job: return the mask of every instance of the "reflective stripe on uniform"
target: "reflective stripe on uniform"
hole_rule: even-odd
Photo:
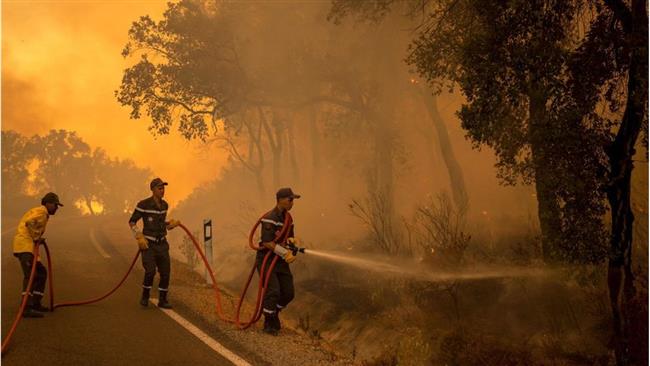
[[[137,207],[136,206],[135,210],[146,213],[161,214],[163,214],[167,212],[167,210],[157,211],[159,210],[148,210]]]
[[[161,291],[165,291],[165,292],[169,290],[165,288],[165,289],[159,287],[158,290]]]
[[[274,314],[277,312],[274,310],[269,310],[265,308],[263,308],[263,312],[269,314]]]
[[[143,288],[146,289],[152,289],[152,286],[147,286],[143,285]]]
[[[161,241],[167,237],[165,236],[163,236],[159,238],[154,237],[145,235],[143,235],[145,238],[151,241],[157,242]]]
[[[262,222],[269,223],[273,224],[277,226],[283,226],[283,224],[282,222],[278,222],[270,219],[261,219],[260,221]]]

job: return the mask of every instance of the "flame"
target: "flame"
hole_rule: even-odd
[[[92,214],[85,201],[81,200],[78,200],[73,204],[81,211],[84,216],[90,215]],[[97,214],[102,214],[104,210],[104,206],[100,202],[93,200],[92,200],[90,204],[91,207],[94,213],[94,214],[99,215]]]

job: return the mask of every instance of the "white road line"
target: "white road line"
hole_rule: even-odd
[[[105,258],[109,258],[111,257],[101,246],[97,240],[95,236],[95,232],[93,228],[91,228],[89,232],[90,239],[93,245],[98,252]]]
[[[237,366],[252,366],[248,362],[229,350],[218,342],[212,338],[190,322],[174,311],[169,309],[158,308],[175,321],[195,336],[206,345],[230,361]],[[152,302],[158,303],[157,301],[152,299]]]

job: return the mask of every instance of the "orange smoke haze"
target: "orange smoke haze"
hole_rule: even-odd
[[[74,131],[92,147],[101,147],[114,157],[133,159],[140,167],[148,167],[157,175],[171,182],[166,196],[172,205],[185,197],[199,184],[215,178],[226,159],[226,154],[214,148],[204,149],[196,142],[188,142],[176,134],[154,138],[148,131],[149,119],[129,120],[129,109],[120,106],[113,94],[120,84],[123,69],[132,61],[123,59],[120,53],[127,40],[127,33],[131,23],[140,16],[147,14],[158,20],[167,6],[165,1],[98,1],[2,1],[2,130],[15,130],[25,135],[44,134],[51,129],[64,129]],[[143,196],[148,194],[148,182],[143,182]]]

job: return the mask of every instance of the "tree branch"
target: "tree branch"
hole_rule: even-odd
[[[223,141],[224,141],[229,145],[229,149],[231,153],[234,156],[249,170],[254,173],[257,169],[253,166],[248,163],[241,155],[231,139],[227,137],[218,138]]]
[[[155,92],[149,92],[148,94],[157,100],[165,103],[174,104],[178,105],[182,107],[193,115],[204,114],[210,115],[214,115],[216,109],[214,108],[211,110],[195,110],[187,104],[181,101],[175,99],[163,97],[156,95]]]
[[[278,147],[279,142],[277,141],[276,140],[264,115],[264,112],[261,107],[258,106],[258,111],[260,116],[260,120],[268,137],[270,146],[273,151],[276,151]]]

